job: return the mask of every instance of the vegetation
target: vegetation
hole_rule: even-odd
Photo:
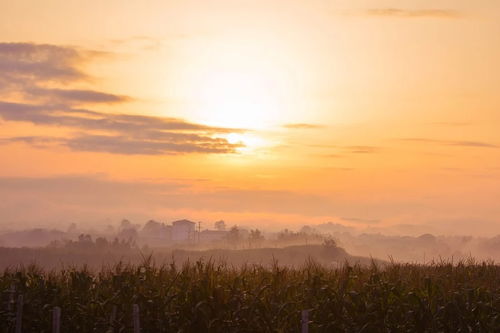
[[[62,244],[57,244],[42,248],[0,248],[0,271],[6,268],[17,266],[21,264],[30,264],[34,263],[45,269],[59,269],[63,267],[76,267],[85,266],[94,270],[120,262],[137,265],[142,263],[144,256],[150,256],[157,263],[164,263],[169,264],[173,261],[181,265],[188,261],[193,262],[208,259],[223,261],[229,265],[240,266],[246,264],[271,264],[275,260],[285,266],[302,266],[305,261],[312,258],[318,263],[329,266],[337,266],[347,262],[351,264],[359,263],[363,265],[368,265],[372,262],[371,258],[350,255],[343,249],[337,246],[333,239],[325,240],[323,245],[298,245],[282,247],[268,248],[261,247],[238,249],[231,248],[213,249],[187,247],[183,249],[174,247],[162,248],[137,247],[133,242],[116,240],[111,243],[98,237],[95,242],[89,241],[86,236],[82,236],[78,241],[68,241]],[[252,244],[257,246],[258,238]]]
[[[34,266],[5,270],[0,276],[0,289],[3,293],[0,312],[1,332],[12,332],[16,305],[8,302],[21,293],[24,297],[23,332],[51,332],[51,311],[56,305],[62,309],[62,332],[131,332],[133,303],[139,306],[142,332],[296,332],[300,330],[300,311],[310,309],[310,332],[500,332],[500,266],[489,263],[460,262],[456,264],[442,263],[428,265],[392,264],[383,267],[347,265],[337,269],[328,268],[310,261],[301,268],[292,268],[275,264],[270,267],[251,265],[238,267],[206,261],[178,265],[156,266],[148,258],[140,265],[121,264],[95,272],[83,268],[46,272]]]

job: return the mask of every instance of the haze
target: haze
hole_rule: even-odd
[[[332,222],[362,230],[492,237],[500,232],[500,130],[500,2],[492,0],[325,1],[235,0],[192,1],[0,0],[0,230],[17,230],[30,227],[65,228],[72,222],[83,228],[101,228],[125,218],[142,223],[150,219],[174,221],[185,218],[211,225],[222,218],[232,225],[250,226],[273,231]]]

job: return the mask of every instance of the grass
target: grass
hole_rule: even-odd
[[[300,332],[300,311],[310,309],[310,332],[500,332],[500,266],[490,263],[476,263],[471,260],[454,264],[445,262],[423,265],[393,263],[382,268],[373,265],[368,267],[346,265],[337,269],[330,269],[310,261],[300,268],[284,267],[276,264],[271,267],[252,265],[237,267],[207,261],[159,266],[146,259],[142,265],[119,264],[95,272],[82,268],[46,272],[35,266],[5,270],[0,276],[0,288],[3,292],[0,312],[1,332],[13,332],[15,305],[9,306],[9,289],[15,285],[16,294],[24,295],[23,332],[51,332],[51,312],[54,306],[62,307],[62,332],[132,332],[132,304],[139,304],[142,332]],[[113,309],[117,316],[112,320]]]

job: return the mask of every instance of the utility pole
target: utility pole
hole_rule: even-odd
[[[201,234],[201,223],[203,222],[199,221],[198,224],[198,243],[201,243],[201,238],[200,240]]]

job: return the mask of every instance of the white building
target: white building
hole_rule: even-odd
[[[171,236],[173,242],[186,242],[195,240],[195,229],[196,223],[185,219],[184,220],[180,220],[172,222],[172,231]]]

